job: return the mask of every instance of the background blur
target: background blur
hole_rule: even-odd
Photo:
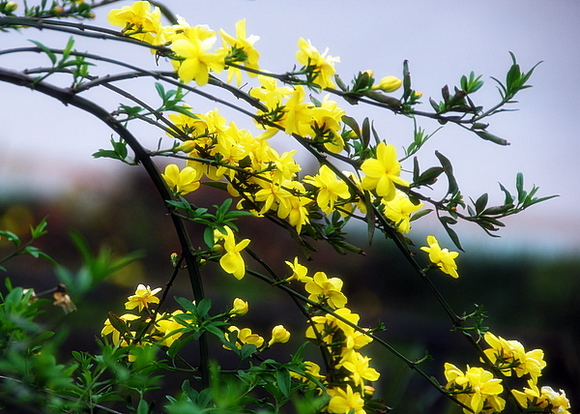
[[[516,172],[523,171],[529,189],[533,183],[540,187],[539,195],[561,195],[508,220],[500,238],[491,239],[471,225],[458,228],[466,253],[460,256],[460,280],[442,277],[436,281],[456,309],[472,310],[475,303],[484,305],[490,316],[488,324],[494,333],[523,342],[527,349],[544,348],[548,365],[542,383],[566,390],[577,411],[580,393],[578,344],[580,339],[578,310],[580,231],[577,161],[580,150],[573,100],[580,92],[577,74],[580,4],[575,1],[489,1],[480,3],[459,1],[419,2],[329,2],[242,0],[189,1],[171,0],[166,2],[174,12],[185,17],[190,24],[205,24],[234,34],[234,22],[246,17],[248,34],[258,34],[262,67],[277,73],[292,69],[298,37],[309,38],[316,47],[342,59],[336,69],[346,82],[359,71],[372,68],[377,78],[388,75],[401,76],[403,59],[409,59],[414,88],[438,100],[442,85],[456,86],[461,76],[473,70],[487,83],[476,95],[476,103],[491,107],[499,96],[490,75],[503,79],[511,63],[509,51],[514,53],[524,72],[543,60],[529,82],[535,86],[517,96],[519,111],[500,114],[491,119],[490,131],[512,143],[502,148],[450,126],[437,133],[420,155],[422,169],[436,164],[435,149],[450,158],[464,195],[476,198],[483,192],[490,193],[490,204],[503,202],[497,181],[514,191]],[[80,267],[79,257],[67,233],[79,230],[95,250],[107,245],[117,255],[143,249],[145,258],[116,275],[89,298],[83,298],[66,323],[81,333],[73,338],[86,341],[80,345],[90,350],[108,310],[121,311],[124,298],[132,293],[137,282],[162,286],[169,274],[168,255],[178,248],[162,206],[139,168],[90,157],[98,148],[109,148],[110,131],[86,115],[24,89],[0,83],[0,226],[22,232],[48,214],[50,233],[38,245],[74,272]],[[363,229],[359,242],[369,256],[338,257],[322,246],[309,267],[344,277],[352,308],[363,316],[362,324],[370,326],[382,319],[388,328],[385,338],[419,359],[427,348],[436,360],[424,367],[442,381],[442,361],[464,364],[472,358],[469,348],[448,330],[449,325],[422,284],[387,244],[365,245]],[[423,380],[384,354],[373,355],[385,381],[384,397],[389,405],[406,408],[419,388],[426,396],[420,409],[439,407],[440,397],[424,387]],[[271,304],[288,303],[274,291],[258,303],[251,296],[264,288],[256,282],[240,284],[207,271],[208,294],[228,292],[213,305],[224,308],[241,293],[253,306],[245,321],[258,327],[287,321],[272,320]],[[293,259],[292,242],[265,222],[263,227],[241,224],[256,251],[266,251],[281,273],[286,271],[282,261]],[[385,112],[343,105],[351,116],[373,118],[379,135],[401,149],[412,137],[412,121]],[[8,275],[16,285],[34,286],[38,291],[55,286],[56,279],[51,265],[20,258],[10,263]],[[146,68],[156,68],[149,51],[79,38],[76,49],[127,58]],[[51,47],[62,48],[68,36],[30,30],[0,34],[0,49],[28,45],[27,39],[36,39]],[[443,245],[452,246],[440,227],[427,217],[416,224],[410,237],[421,246],[427,234],[436,234]],[[34,55],[0,56],[0,65],[18,69],[46,65],[46,58]],[[120,99],[93,91],[90,96],[113,111]],[[144,129],[141,135],[145,144],[154,149],[161,135]],[[207,189],[191,196],[219,203],[219,194]],[[192,101],[195,112],[212,110],[214,103]],[[146,99],[156,99],[151,85],[138,91]],[[281,136],[271,143],[282,150],[290,148]],[[431,132],[439,125],[422,119],[419,124]],[[96,23],[107,25],[105,17],[110,7],[101,10]],[[176,286],[176,294],[186,296],[190,292],[185,284]],[[243,127],[249,122],[224,111]],[[302,328],[297,312],[294,333]],[[396,367],[393,371],[380,370],[382,364]]]

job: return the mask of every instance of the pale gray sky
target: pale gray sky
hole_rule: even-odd
[[[441,86],[457,84],[461,76],[472,70],[482,75],[487,84],[475,95],[477,102],[488,107],[495,104],[498,94],[490,75],[503,78],[511,62],[508,51],[514,52],[523,70],[527,70],[540,60],[544,62],[536,70],[530,82],[534,87],[520,93],[517,112],[500,114],[491,119],[490,131],[513,143],[508,147],[499,147],[450,126],[439,132],[423,151],[422,168],[435,164],[434,150],[438,150],[451,159],[465,196],[477,197],[481,192],[489,192],[492,201],[499,202],[503,200],[497,181],[514,190],[515,173],[524,172],[528,186],[539,185],[541,195],[560,194],[560,198],[533,207],[519,216],[507,220],[500,240],[492,240],[489,244],[505,250],[538,248],[552,252],[580,252],[580,229],[577,162],[580,152],[574,100],[580,95],[580,84],[577,73],[580,55],[577,43],[580,39],[580,3],[573,1],[514,0],[464,1],[348,1],[216,0],[208,1],[168,0],[167,4],[191,24],[207,24],[215,30],[222,28],[233,34],[235,21],[247,18],[247,32],[261,37],[256,46],[262,55],[261,66],[274,72],[282,72],[293,68],[298,37],[305,37],[321,50],[329,46],[330,54],[342,58],[336,70],[347,81],[359,70],[373,69],[377,77],[401,74],[402,60],[409,59],[414,87],[424,92],[423,109],[428,110],[427,97],[439,98]],[[46,193],[78,186],[101,186],[125,166],[107,160],[92,160],[91,155],[96,149],[109,147],[110,131],[84,114],[21,88],[0,84],[0,107],[3,119],[0,129],[0,197],[9,195],[14,188],[28,188]],[[402,117],[362,107],[344,105],[348,113],[360,118],[367,115],[375,119],[379,135],[400,148],[412,137],[412,122]],[[77,49],[128,57],[147,68],[154,68],[154,59],[145,49],[134,52],[115,43],[78,41]],[[20,34],[0,33],[0,49],[27,44],[26,39],[37,39],[52,47],[63,48],[67,37],[29,29]],[[12,57],[0,56],[0,66],[33,67],[40,65],[37,55],[27,55],[16,60]],[[467,234],[467,240],[488,242],[487,236],[475,229]],[[190,102],[201,111],[213,108],[213,103]],[[103,181],[81,179],[84,172],[104,177]],[[119,100],[93,95],[112,108]],[[420,124],[428,130],[434,130],[438,124],[425,120]],[[153,147],[160,135],[147,138]],[[98,22],[106,24],[104,9]],[[155,97],[154,91],[145,96]]]

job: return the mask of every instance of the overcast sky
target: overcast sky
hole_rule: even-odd
[[[514,190],[515,173],[523,171],[528,185],[540,185],[540,195],[560,194],[559,198],[531,208],[520,216],[507,220],[508,227],[501,232],[502,240],[490,243],[502,249],[529,248],[573,252],[580,252],[580,229],[577,161],[580,154],[575,100],[580,94],[578,77],[580,28],[580,3],[574,0],[549,2],[543,0],[431,1],[348,1],[217,0],[207,1],[171,0],[166,2],[174,12],[185,17],[190,24],[207,24],[215,30],[222,28],[234,35],[236,20],[247,18],[247,33],[261,36],[256,46],[261,53],[261,66],[274,72],[283,72],[293,68],[298,37],[310,39],[315,46],[341,58],[336,70],[347,81],[360,70],[373,69],[376,76],[401,75],[403,60],[409,59],[414,88],[424,92],[424,110],[429,110],[428,97],[439,98],[441,86],[458,84],[459,78],[473,70],[486,81],[484,88],[475,95],[476,103],[489,107],[497,101],[498,94],[490,75],[503,79],[511,63],[509,51],[513,52],[524,71],[542,61],[529,82],[535,86],[520,93],[516,112],[500,114],[490,120],[490,131],[512,142],[507,148],[494,145],[451,126],[443,128],[423,151],[422,168],[435,165],[434,151],[438,150],[451,159],[464,195],[476,197],[482,192],[489,192],[492,202],[500,203],[503,199],[497,181]],[[99,181],[78,179],[82,172],[101,175],[105,183],[124,166],[105,160],[92,160],[91,155],[96,149],[108,147],[110,132],[95,120],[32,92],[9,85],[0,84],[0,108],[3,120],[0,129],[0,197],[10,197],[16,187],[47,193],[80,185],[100,187]],[[379,135],[399,148],[407,144],[412,135],[412,121],[386,112],[344,105],[345,109],[357,117],[368,115],[375,119]],[[96,50],[104,54],[119,53],[148,68],[155,68],[154,58],[145,50],[124,49],[115,43],[78,41],[78,50]],[[0,33],[0,49],[28,44],[26,39],[37,39],[52,47],[63,48],[67,38],[30,29],[20,33]],[[35,54],[17,59],[0,56],[0,66],[35,67],[41,64]],[[189,102],[201,112],[213,106],[207,102]],[[429,131],[434,130],[438,125],[425,119],[420,124]],[[479,231],[471,240],[488,240]],[[110,110],[119,102],[116,98],[108,101]],[[158,136],[147,142],[156,143]],[[103,17],[97,21],[107,25]]]

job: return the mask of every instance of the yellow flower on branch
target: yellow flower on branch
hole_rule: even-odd
[[[215,33],[206,27],[202,26],[189,27],[183,34],[176,35],[171,45],[171,49],[177,55],[178,76],[182,82],[187,83],[195,80],[198,85],[202,86],[208,83],[210,70],[219,73],[224,69],[225,63],[225,57],[228,52],[224,49],[219,49],[213,53],[209,51],[214,45],[216,41]]]
[[[377,85],[374,85],[372,89],[379,89],[385,92],[393,92],[399,89],[402,85],[402,81],[398,78],[394,76],[385,76],[387,77],[382,78]]]
[[[547,363],[542,359],[544,355],[542,349],[536,349],[526,352],[524,346],[519,342],[515,340],[507,340],[488,331],[484,336],[485,341],[492,347],[483,351],[496,367],[505,375],[510,377],[513,369],[518,377],[529,374],[532,380],[537,381],[538,376],[541,376],[541,372]]]
[[[230,227],[225,226],[226,234],[222,234],[224,242],[224,248],[226,252],[220,259],[219,263],[223,270],[237,278],[239,280],[243,278],[245,274],[245,263],[240,252],[250,243],[250,239],[243,239],[240,243],[236,243],[234,234]]]
[[[512,393],[520,405],[525,409],[530,408],[537,409],[529,412],[537,412],[559,414],[570,414],[570,403],[563,390],[556,392],[551,387],[543,386],[540,390],[532,379],[528,381],[529,388],[524,388],[523,392],[518,390],[512,390]],[[540,408],[542,410],[535,411]]]
[[[112,340],[113,344],[119,344],[120,340],[120,332],[114,327],[110,321],[110,318],[107,318],[101,331],[101,335],[104,336],[112,334]],[[140,316],[131,313],[127,313],[118,317],[120,321],[125,322],[134,321],[132,320],[140,319]]]
[[[381,374],[369,365],[371,358],[364,356],[357,352],[353,351],[347,354],[348,356],[339,364],[350,372],[353,383],[358,386],[363,385],[365,380],[372,381],[377,381]]]
[[[350,198],[350,192],[347,184],[338,178],[334,172],[326,165],[322,165],[319,170],[318,174],[314,176],[305,176],[304,181],[318,187],[318,192],[316,201],[321,210],[328,215],[332,214],[336,202],[341,198],[346,199]]]
[[[160,299],[158,297],[154,296],[162,290],[161,286],[152,290],[149,285],[146,286],[142,284],[139,284],[135,292],[135,294],[128,297],[128,301],[125,303],[125,307],[128,311],[137,307],[138,307],[140,312],[145,308],[149,308],[149,304],[155,304],[159,303]]]
[[[401,166],[397,159],[396,150],[394,146],[390,144],[388,145],[381,141],[376,148],[376,159],[368,159],[363,162],[361,169],[365,175],[362,180],[361,185],[366,190],[376,190],[377,195],[388,201],[392,200],[395,196],[396,192],[395,184],[407,187],[410,184],[405,180],[400,178]]]
[[[181,171],[176,164],[168,164],[166,167],[162,176],[173,193],[177,195],[184,195],[194,191],[200,187],[199,174],[193,167],[190,166],[184,167]]]
[[[162,315],[158,321],[156,322],[156,326],[160,332],[163,336],[163,338],[160,342],[160,344],[169,347],[182,335],[181,330],[185,327],[174,319],[174,317],[179,314],[183,314],[183,310],[176,310],[170,315]]]
[[[448,382],[446,388],[453,393],[458,400],[472,409],[475,414],[482,412],[484,406],[491,406],[495,412],[502,412],[505,406],[505,400],[499,396],[503,391],[502,379],[494,378],[492,373],[479,367],[471,367],[467,366],[465,373],[454,365],[446,362],[444,374]],[[464,408],[466,414],[472,412]]]
[[[331,397],[328,407],[328,411],[331,413],[340,414],[366,414],[364,407],[364,400],[359,392],[353,392],[352,387],[347,384],[345,389],[336,387],[327,389],[327,391]]]
[[[430,247],[421,247],[421,249],[429,254],[429,258],[432,263],[437,265],[441,271],[458,279],[457,266],[454,259],[458,257],[459,253],[454,251],[450,251],[446,248],[441,248],[437,240],[434,236],[427,236],[427,242]]]
[[[340,58],[327,55],[329,49],[327,49],[321,54],[316,47],[313,46],[310,41],[300,38],[298,44],[299,50],[296,54],[296,58],[299,63],[305,67],[313,67],[314,81],[320,88],[335,87],[333,79],[335,72],[334,63],[340,62]]]
[[[130,6],[124,6],[120,9],[113,9],[109,12],[108,17],[109,23],[115,26],[123,27],[122,31],[131,37],[156,45],[164,44],[167,41],[163,35],[163,30],[161,22],[161,14],[160,9],[156,6],[151,13],[151,4],[147,1],[136,1]]]
[[[385,216],[394,223],[394,229],[401,233],[409,233],[411,226],[411,214],[419,210],[423,207],[422,202],[416,205],[412,203],[407,195],[403,192],[397,189],[394,198],[389,201],[383,199],[382,202],[385,206]]]
[[[318,272],[313,276],[312,280],[306,283],[305,289],[310,295],[308,299],[317,302],[325,302],[333,309],[342,308],[347,302],[347,298],[341,291],[344,282],[339,278],[336,277],[328,278],[324,272]]]
[[[233,306],[230,312],[229,311],[230,316],[242,316],[248,313],[249,309],[249,307],[248,302],[245,301],[239,298],[235,298],[233,302]]]
[[[231,325],[228,330],[232,332],[236,331],[238,333],[236,347],[240,350],[244,344],[252,344],[259,348],[264,344],[264,338],[257,334],[254,334],[250,328],[244,328],[240,330],[238,327]],[[223,347],[226,349],[231,349],[224,345]]]
[[[258,62],[260,54],[254,47],[254,43],[259,40],[259,36],[254,35],[246,36],[246,20],[242,19],[236,23],[236,37],[234,38],[222,29],[220,29],[220,33],[224,41],[224,46],[230,46],[233,51],[229,53],[234,55],[232,57],[234,63],[243,63],[247,68],[258,70],[259,66]],[[238,87],[242,84],[242,73],[240,69],[229,66],[228,71],[227,81],[229,84],[235,75]],[[248,72],[249,76],[256,77],[256,73]]]
[[[285,343],[289,341],[291,335],[289,331],[285,329],[283,325],[276,325],[272,330],[272,336],[269,342],[268,343],[268,347],[270,347],[275,343]]]

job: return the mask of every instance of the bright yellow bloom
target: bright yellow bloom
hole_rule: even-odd
[[[220,33],[224,41],[224,46],[228,45],[232,48],[238,49],[238,53],[245,55],[245,59],[238,61],[248,68],[258,70],[259,66],[258,62],[260,54],[254,47],[254,43],[259,40],[259,36],[251,35],[246,38],[246,20],[242,19],[236,23],[236,39],[227,33],[222,29],[220,29]],[[228,67],[228,74],[227,81],[229,84],[235,75],[238,87],[242,84],[242,73],[240,69],[232,67]],[[249,76],[256,76],[256,73],[248,72]]]
[[[195,80],[198,85],[202,86],[208,83],[210,69],[219,74],[224,68],[225,64],[224,60],[227,53],[226,49],[220,49],[214,52],[209,52],[216,42],[215,32],[212,31],[202,26],[195,26],[186,31],[183,35],[176,35],[170,47],[180,60],[178,64],[178,76],[182,82],[187,83]]]
[[[344,141],[340,133],[342,117],[345,115],[345,111],[339,107],[337,102],[329,100],[330,95],[328,93],[323,99],[320,106],[317,106],[312,109],[312,116],[313,118],[311,128],[316,133],[312,134],[315,138],[323,138],[325,148],[332,153],[340,153],[344,147]]]
[[[303,85],[297,85],[287,102],[284,105],[285,116],[277,124],[283,126],[287,134],[297,134],[304,137],[310,135],[312,131],[311,127],[313,118],[313,106],[309,103],[305,102],[306,91]]]
[[[315,176],[305,176],[304,181],[318,187],[318,192],[316,201],[321,210],[328,215],[332,214],[335,204],[339,198],[347,199],[350,198],[350,194],[348,186],[344,181],[340,180],[332,170],[326,165],[322,165],[319,170],[319,173]]]
[[[232,309],[229,314],[232,316],[242,316],[248,313],[249,309],[249,307],[248,302],[245,301],[239,298],[235,298],[233,302],[233,306]]]
[[[421,249],[429,254],[429,258],[432,263],[437,265],[443,272],[450,275],[455,278],[458,278],[457,267],[455,260],[459,253],[454,251],[450,251],[446,248],[441,248],[437,240],[434,236],[427,236],[427,242],[430,247],[421,247]]]
[[[569,414],[570,404],[564,391],[556,392],[551,387],[543,386],[540,391],[533,380],[529,380],[528,384],[530,388],[524,388],[524,392],[517,390],[511,390],[514,396],[520,405],[524,408],[541,408],[543,413],[564,414]]]
[[[394,76],[387,76],[383,78],[382,78],[377,85],[373,86],[372,90],[373,89],[379,89],[385,92],[393,92],[400,88],[402,85],[402,81],[398,78]]]
[[[128,311],[137,307],[138,307],[140,313],[144,308],[148,308],[149,304],[155,304],[159,303],[160,299],[154,296],[162,290],[161,286],[152,290],[149,285],[146,286],[142,284],[139,284],[136,290],[134,295],[128,297],[128,301],[125,303],[125,307]]]
[[[183,310],[176,310],[170,315],[162,315],[160,320],[156,322],[156,326],[159,331],[163,336],[163,338],[160,342],[160,344],[169,347],[183,334],[179,331],[185,326],[175,321],[174,316],[179,314],[183,314]]]
[[[502,411],[505,406],[505,400],[497,396],[503,392],[503,387],[501,384],[501,379],[494,378],[492,373],[479,367],[468,367],[465,373],[452,364],[445,362],[445,376],[448,382],[446,388],[454,393],[459,401],[471,407],[474,413],[480,413],[485,406],[491,405],[495,411]],[[463,409],[466,414],[471,411]]]
[[[113,344],[118,344],[120,340],[120,333],[111,323],[109,318],[107,318],[101,331],[101,335],[104,336],[112,334]],[[126,322],[138,319],[140,319],[140,316],[131,313],[127,313],[120,316],[119,317],[122,321]]]
[[[532,380],[537,381],[538,376],[541,376],[541,372],[547,363],[542,359],[544,355],[542,349],[536,349],[526,352],[522,344],[515,340],[506,340],[500,336],[496,336],[490,332],[487,332],[484,337],[485,341],[492,347],[483,351],[492,363],[501,370],[504,375],[510,376],[513,369],[518,377],[529,374]]]
[[[312,318],[313,324],[308,327],[305,334],[306,338],[316,340],[318,340],[316,333],[317,331],[320,335],[322,341],[328,344],[335,342],[334,335],[339,328],[347,337],[355,331],[353,327],[332,315],[328,314],[324,316],[315,316]],[[360,315],[351,312],[351,310],[347,308],[341,308],[334,311],[334,312],[351,323],[357,325],[360,319]]]
[[[272,330],[272,336],[269,342],[268,343],[268,347],[270,347],[275,343],[285,343],[289,341],[291,335],[289,331],[285,329],[283,325],[276,325]]]
[[[198,172],[194,168],[189,166],[185,167],[180,171],[178,166],[175,164],[168,164],[166,167],[162,176],[173,193],[177,195],[184,195],[194,191],[200,187],[199,176]]]
[[[380,373],[373,368],[369,366],[370,358],[353,351],[348,353],[348,357],[341,362],[341,366],[351,372],[351,377],[355,385],[359,386],[364,384],[364,380],[375,381],[379,379]]]
[[[322,54],[308,41],[303,38],[300,38],[298,44],[299,50],[296,54],[297,61],[302,65],[306,67],[314,67],[313,72],[315,75],[314,81],[320,88],[335,87],[333,79],[335,72],[334,64],[340,61],[339,57],[327,56],[328,50],[327,48]]]
[[[310,295],[308,299],[317,302],[325,302],[333,309],[341,308],[345,306],[347,299],[345,295],[341,291],[344,282],[339,278],[336,277],[328,278],[324,272],[318,272],[313,276],[312,280],[306,283],[305,289]]]
[[[347,414],[351,413],[356,414],[365,414],[364,405],[364,400],[359,392],[354,392],[349,384],[346,385],[346,390],[339,388],[330,388],[326,391],[332,396],[328,406],[328,410],[330,413],[341,414]]]
[[[321,367],[317,364],[311,361],[304,361],[304,372],[317,379],[321,381],[326,377],[320,374]],[[310,379],[306,376],[304,376],[295,372],[291,371],[290,374],[293,377],[304,381],[308,381]]]
[[[307,267],[302,265],[298,263],[298,257],[295,257],[293,262],[285,261],[286,264],[290,267],[293,272],[292,276],[291,276],[285,280],[298,280],[299,282],[306,283],[311,281],[313,279],[307,275],[308,271]]]
[[[396,192],[395,184],[407,187],[409,183],[400,177],[401,166],[397,159],[396,150],[394,146],[390,144],[388,145],[381,141],[376,148],[376,159],[368,159],[363,162],[361,169],[365,175],[361,181],[362,187],[366,190],[376,190],[377,195],[388,201],[392,200],[395,196]]]
[[[387,218],[393,222],[396,230],[401,233],[409,233],[411,226],[410,222],[411,214],[419,210],[423,207],[422,202],[416,205],[411,202],[406,194],[397,189],[394,198],[387,202],[384,198],[382,201],[385,206],[385,214]]]
[[[155,7],[151,13],[151,4],[147,1],[136,1],[130,6],[125,6],[120,9],[113,9],[109,12],[108,19],[109,23],[115,26],[123,27],[123,33],[127,34],[131,37],[156,45],[160,45],[166,42],[163,32],[161,21],[161,13],[159,8]]]
[[[237,326],[230,326],[229,329],[230,332],[236,331],[238,332],[237,341],[236,345],[238,349],[241,349],[244,344],[252,344],[259,348],[264,344],[264,338],[257,334],[252,333],[251,328],[244,328],[240,330]],[[224,348],[229,349],[229,348],[224,345]]]
[[[225,229],[227,233],[224,237],[224,248],[226,252],[220,259],[219,263],[223,270],[230,274],[234,275],[238,280],[243,278],[245,274],[245,263],[240,252],[250,243],[250,239],[243,239],[240,243],[236,243],[234,234],[230,227],[225,226]]]

